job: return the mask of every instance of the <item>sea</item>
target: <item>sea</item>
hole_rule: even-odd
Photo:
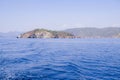
[[[26,39],[6,38],[1,38],[0,41],[0,80],[120,80],[120,39]]]

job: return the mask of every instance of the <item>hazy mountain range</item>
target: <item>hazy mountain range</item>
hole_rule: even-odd
[[[72,28],[64,30],[62,31],[65,32],[72,34],[78,38],[120,38],[120,28],[118,27],[108,27],[106,28]],[[21,34],[23,32],[9,32],[7,33],[0,33],[0,37],[2,38],[6,37],[10,37],[15,38]]]
[[[82,38],[120,38],[120,28],[116,27],[108,27],[106,28],[74,28],[65,30],[65,32],[68,32],[75,35],[76,36]]]
[[[0,32],[0,38],[15,38],[20,34],[23,32],[10,32],[4,33]]]

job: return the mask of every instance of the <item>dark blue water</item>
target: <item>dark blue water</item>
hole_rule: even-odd
[[[0,80],[120,80],[120,39],[0,39]]]

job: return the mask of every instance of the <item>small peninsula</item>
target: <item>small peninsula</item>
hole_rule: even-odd
[[[30,31],[22,34],[17,37],[18,38],[74,38],[76,37],[72,34],[67,32],[61,31],[55,31],[44,29],[37,29]]]

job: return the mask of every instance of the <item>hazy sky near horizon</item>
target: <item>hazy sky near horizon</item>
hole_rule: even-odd
[[[0,32],[19,31],[26,31],[31,30],[37,28],[43,28],[55,30],[61,30],[69,28],[89,27],[100,27],[98,28],[105,27],[120,27],[120,0],[0,0]]]

